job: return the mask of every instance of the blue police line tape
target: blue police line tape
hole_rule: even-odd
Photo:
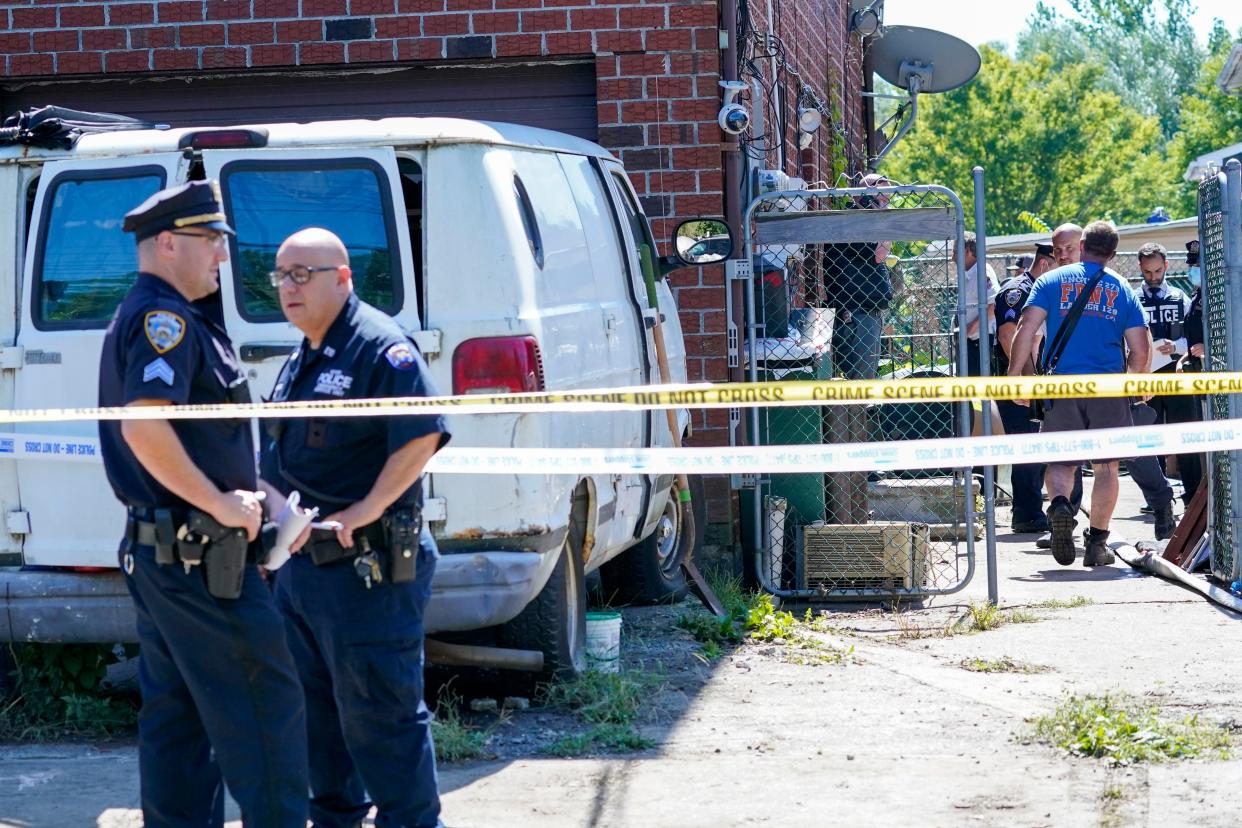
[[[247,418],[268,419],[307,416],[392,416],[406,414],[499,414],[586,412],[672,408],[727,408],[875,403],[949,402],[978,399],[1051,399],[1093,397],[1137,397],[1149,395],[1229,394],[1242,392],[1242,371],[1201,374],[1119,374],[1008,378],[936,377],[893,380],[847,380],[668,385],[516,394],[321,400],[255,404],[225,404],[95,408],[19,409],[0,411],[0,423],[25,423],[58,421]]]
[[[1147,455],[1242,450],[1242,419],[1083,431],[871,443],[720,448],[653,448],[637,449],[465,447],[449,446],[434,455],[426,471],[441,474],[588,474],[631,472],[658,474],[686,473],[703,474],[832,472],[959,467],[1124,458]],[[98,439],[16,434],[0,439],[0,458],[10,456],[74,462],[99,460]]]

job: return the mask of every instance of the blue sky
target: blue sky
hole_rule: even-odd
[[[1035,8],[1037,0],[885,0],[885,23],[891,25],[909,25],[937,29],[954,35],[975,45],[995,41],[1005,42],[1012,47],[1027,18]],[[1214,17],[1219,17],[1236,36],[1242,23],[1242,0],[1198,0],[1194,26],[1201,40],[1205,41]],[[1047,0],[1058,11],[1072,13],[1069,4],[1063,0]]]

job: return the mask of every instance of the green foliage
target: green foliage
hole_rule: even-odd
[[[588,670],[573,680],[549,684],[542,688],[542,702],[549,706],[566,708],[575,712],[587,721],[598,724],[629,724],[635,721],[644,700],[654,692],[658,679],[650,675],[636,672],[602,673]]]
[[[1242,97],[1223,94],[1216,81],[1233,44],[1227,40],[1218,45],[1201,69],[1195,86],[1183,99],[1180,131],[1168,145],[1169,175],[1175,177],[1178,185],[1177,199],[1173,203],[1180,215],[1192,215],[1196,213],[1197,181],[1187,182],[1181,179],[1190,163],[1197,157],[1232,145],[1242,140]]]
[[[1104,695],[1067,698],[1052,714],[1040,717],[1034,722],[1035,738],[1078,755],[1107,759],[1112,765],[1196,758],[1226,759],[1230,756],[1232,741],[1229,732],[1220,726],[1200,722],[1197,716],[1188,716],[1176,721],[1162,718],[1157,707],[1127,696]]]
[[[630,725],[616,724],[598,724],[585,733],[561,737],[543,750],[545,754],[561,757],[571,757],[594,753],[615,753],[645,750],[654,746],[654,741],[642,736]]]
[[[101,696],[100,690],[108,665],[117,660],[111,646],[82,644],[8,644],[16,668],[13,673],[15,692],[0,711],[0,740],[37,741],[68,737],[104,737],[131,731],[136,725],[137,707],[133,700]]]
[[[1093,603],[1092,599],[1082,595],[1078,595],[1068,599],[1049,599],[1032,604],[1033,607],[1039,609],[1066,609],[1077,608],[1090,605]]]
[[[969,658],[961,662],[960,666],[967,671],[985,673],[1005,673],[1028,674],[1047,672],[1050,668],[1044,666],[1027,663],[1007,656],[996,659]]]
[[[432,735],[437,761],[450,763],[483,757],[492,732],[471,725],[463,719],[460,710],[461,699],[456,693],[446,687],[440,693],[432,723]]]
[[[1097,62],[1059,63],[1051,56],[1040,52],[1025,60],[1015,60],[987,45],[982,49],[983,67],[974,81],[963,88],[921,100],[922,111],[913,129],[886,160],[881,170],[895,179],[944,184],[961,194],[967,215],[973,215],[971,168],[978,164],[985,166],[990,234],[1030,232],[1019,216],[1024,211],[1043,217],[1049,224],[1110,218],[1120,223],[1143,221],[1156,204],[1172,204],[1178,185],[1160,151],[1161,135],[1157,118],[1140,114],[1100,84],[1106,70]]]
[[[771,594],[763,593],[757,595],[747,615],[746,625],[751,638],[763,641],[787,641],[795,636],[797,621],[791,613],[776,609]]]

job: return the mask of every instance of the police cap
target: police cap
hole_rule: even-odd
[[[138,242],[167,230],[177,230],[190,227],[199,227],[230,234],[236,234],[227,222],[222,208],[218,183],[213,180],[194,181],[158,192],[125,215],[122,229],[126,232],[133,232]]]
[[[1035,258],[1043,257],[1050,258],[1054,257],[1053,245],[1049,243],[1035,243]]]

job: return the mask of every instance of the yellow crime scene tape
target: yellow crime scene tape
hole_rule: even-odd
[[[1242,372],[1187,374],[1116,374],[1010,378],[938,377],[889,380],[774,381],[770,382],[673,385],[514,394],[319,400],[274,403],[23,409],[0,410],[0,424],[90,421],[243,418],[267,419],[312,416],[359,417],[417,414],[499,414],[585,412],[679,408],[731,408],[943,401],[1056,399],[1090,397],[1140,397],[1150,395],[1210,395],[1242,392]]]

